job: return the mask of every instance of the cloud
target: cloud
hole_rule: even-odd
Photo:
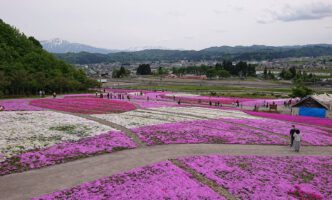
[[[173,17],[178,17],[176,18],[180,17],[184,17],[185,15],[185,14],[179,11],[175,10],[170,10],[172,11],[168,11],[167,14]]]
[[[218,15],[225,13],[227,11],[223,11],[221,10],[216,9],[212,11],[214,12],[214,13]]]
[[[220,34],[221,33],[226,33],[227,31],[228,30],[218,29],[217,29],[212,30],[216,33]]]
[[[315,20],[324,18],[328,17],[332,17],[332,4],[328,4],[320,2],[316,3],[314,3],[298,6],[294,6],[286,5],[279,11],[266,10],[266,15],[257,20],[258,23],[264,24],[271,23],[276,21],[289,22],[296,21],[311,20]]]
[[[194,40],[195,38],[195,37],[191,35],[187,35],[183,37],[184,39],[189,40]]]

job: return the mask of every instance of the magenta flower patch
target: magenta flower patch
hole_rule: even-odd
[[[215,155],[211,156],[199,156],[184,158],[180,159],[190,167],[194,169],[208,178],[213,180],[225,188],[236,197],[242,199],[306,199],[306,200],[313,199],[332,199],[332,156],[326,156],[277,157],[269,156],[224,156]]]
[[[279,134],[284,136],[289,137],[289,133],[291,128],[291,123],[284,121],[269,119],[223,119],[223,120],[234,123],[246,125]],[[325,146],[332,145],[332,134],[326,131],[316,128],[308,126],[302,125],[297,125],[296,128],[298,128],[301,132],[303,142],[304,142],[311,145],[320,145]]]
[[[0,105],[4,106],[5,107],[5,111],[37,111],[46,110],[43,108],[37,107],[29,104],[32,99],[13,99],[11,100],[0,100]]]
[[[239,144],[287,144],[289,140],[263,131],[252,129],[238,125],[224,122],[221,120],[215,119],[217,120],[198,120],[163,124],[148,126],[132,129],[141,139],[149,145],[166,144],[191,143],[216,143]]]
[[[332,128],[332,119],[324,118],[320,118],[301,116],[295,116],[283,114],[279,114],[262,112],[244,111],[245,113],[256,116],[267,118],[280,120],[292,122],[301,123],[311,125],[319,126],[328,127]]]
[[[96,98],[66,98],[62,99],[40,99],[31,101],[31,105],[49,109],[58,110],[68,112],[87,114],[93,114],[114,113],[119,113],[128,111],[136,109],[134,105],[128,102],[117,100],[111,100]]]
[[[35,198],[32,200],[47,200],[56,199],[60,200],[71,199],[75,200],[108,199],[133,199],[137,200],[156,199],[177,199],[206,200],[224,200],[224,198],[220,196],[208,187],[190,178],[189,174],[183,171],[169,162],[162,162],[160,163],[135,169],[128,172],[100,179],[92,182],[88,182],[70,189],[55,192],[50,194]]]
[[[132,148],[136,147],[135,143],[123,133],[115,131],[112,131],[108,133],[82,139],[78,141],[72,142],[65,142],[48,147],[49,148],[35,150],[11,157],[0,163],[0,175],[4,175],[16,172],[39,168],[56,164],[71,160],[103,153],[109,153],[114,151]]]

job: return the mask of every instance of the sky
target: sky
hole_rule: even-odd
[[[29,36],[33,36],[39,40],[47,40],[55,38],[59,38],[70,41],[110,49],[124,49],[148,47],[175,49],[192,49],[197,50],[213,46],[227,45],[231,46],[242,45],[271,45],[275,46],[326,43],[332,44],[332,0],[190,0],[0,0],[0,18],[17,28]]]

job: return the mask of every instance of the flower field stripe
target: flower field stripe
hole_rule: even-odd
[[[285,121],[270,119],[266,119],[262,118],[263,119],[223,119],[224,121],[228,121],[228,122],[241,124],[260,129],[264,129],[284,137],[284,138],[288,138],[289,136],[289,132],[291,123],[289,123]],[[311,145],[332,145],[332,134],[323,130],[304,125],[297,125],[296,127],[301,131],[302,139],[304,144]]]
[[[5,107],[5,111],[41,111],[46,109],[30,105],[30,101],[34,99],[12,99],[10,100],[0,100],[0,105],[4,106]]]
[[[295,116],[283,114],[268,113],[264,112],[244,111],[244,112],[253,116],[255,116],[273,119],[279,120],[292,122],[296,123],[303,124],[311,126],[322,127],[332,128],[332,119],[325,118],[321,118],[302,116]]]
[[[115,113],[119,113],[128,111],[136,109],[134,105],[130,103],[125,101],[115,100],[111,100],[96,98],[66,98],[62,99],[42,99],[34,100],[30,102],[31,105],[38,106],[44,108],[58,110],[68,112],[87,114],[99,114],[111,112]]]
[[[332,156],[295,156],[291,157],[285,156],[232,156],[210,155],[208,156],[198,156],[179,158],[180,161],[184,163],[189,167],[209,179],[213,180],[220,186],[224,187],[237,198],[242,199],[301,199],[301,195],[303,199],[332,199],[332,189]]]
[[[98,136],[89,137],[73,142],[65,142],[54,145],[46,148],[40,149],[35,149],[31,151],[20,154],[7,159],[0,163],[0,175],[4,175],[12,173],[25,171],[40,168],[78,159],[105,153],[110,153],[112,152],[136,147],[135,143],[123,133],[114,131],[107,133],[98,135]]]
[[[113,130],[111,127],[75,116],[67,114],[50,111],[12,111],[8,112],[0,112],[0,154],[3,154],[5,158],[31,150],[44,148],[66,141],[77,141],[85,137],[94,136]]]
[[[222,118],[217,119],[223,122],[233,124],[235,126],[242,126],[251,129],[253,129],[261,131],[267,132],[274,135],[278,137],[280,137],[286,140],[288,139],[285,135],[281,135],[273,132],[267,129],[264,129],[261,127],[250,126],[250,125],[243,123],[237,123],[230,121],[234,119]],[[196,115],[198,114],[193,115],[193,114],[186,113],[180,114],[182,113],[176,113],[168,111],[162,111],[169,114],[181,115],[185,115],[184,114],[188,116],[199,118],[200,116]],[[207,127],[203,125],[199,125],[208,129],[211,129],[211,127]],[[212,119],[208,117],[200,117],[202,118],[207,119]],[[261,135],[262,136],[261,134],[257,134],[257,135]],[[264,134],[263,137],[266,137]],[[248,120],[250,119],[246,119],[244,120]],[[240,117],[238,118],[243,118],[241,117]],[[161,112],[160,110],[159,112]],[[232,113],[231,111],[230,113]],[[227,114],[227,111],[226,112]]]
[[[217,119],[215,120],[198,120],[154,125],[141,127],[132,129],[132,131],[138,135],[138,137],[149,145],[168,144],[210,143],[242,144],[287,144],[288,140],[281,138],[280,135],[273,135],[259,130],[249,129],[230,123],[226,123]]]
[[[170,163],[171,162],[176,166],[190,174],[193,179],[195,179],[201,183],[208,186],[209,187],[221,196],[228,200],[236,200],[236,198],[224,188],[216,183],[216,182],[212,180],[207,178],[199,173],[193,169],[189,168],[186,164],[181,161],[177,159],[170,159]]]
[[[234,124],[236,126],[240,126],[245,127],[249,129],[253,129],[258,130],[269,133],[282,138],[288,141],[289,139],[289,130],[291,124],[284,121],[275,120],[271,119],[257,118],[248,118],[244,115],[245,116],[236,116],[236,114],[234,118],[219,118],[218,120],[228,123]],[[303,145],[332,145],[332,134],[328,132],[315,128],[301,125],[296,126],[302,131],[303,135]],[[182,113],[180,112],[175,113],[174,111],[159,111],[157,112],[164,112],[168,114],[173,114],[182,115],[186,115],[199,118],[199,116],[197,113],[191,114],[186,111]],[[206,119],[211,119],[210,117],[200,116],[201,118]],[[231,113],[234,111],[230,111],[227,113]],[[223,110],[219,112],[224,112]]]
[[[31,200],[45,200],[56,199],[60,200],[71,199],[80,199],[84,200],[97,199],[134,199],[138,200],[155,199],[188,199],[197,200],[201,199],[218,200],[226,200],[208,187],[195,180],[191,179],[190,174],[182,170],[168,161],[163,162],[134,169],[124,173],[117,174],[112,176],[99,179],[91,182],[87,182],[72,188],[54,192],[53,193],[34,198]]]

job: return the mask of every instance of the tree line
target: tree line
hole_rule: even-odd
[[[234,65],[231,61],[223,61],[222,63],[218,63],[214,66],[204,66],[206,65],[199,66],[183,67],[177,68],[173,68],[173,71],[172,69],[173,74],[181,75],[188,74],[201,75],[205,75],[209,78],[213,78],[217,77],[222,78],[226,78],[232,76],[248,77],[249,76],[256,76],[256,74],[255,65],[249,64],[245,62],[241,61]]]

